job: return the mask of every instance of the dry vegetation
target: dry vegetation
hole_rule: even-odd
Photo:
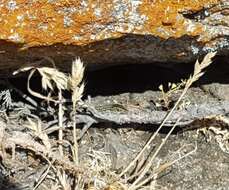
[[[183,86],[183,91],[178,100],[173,107],[168,113],[159,127],[132,162],[121,171],[117,172],[112,169],[112,161],[106,152],[92,150],[83,157],[79,154],[80,132],[77,128],[77,114],[80,109],[87,106],[81,99],[84,89],[83,77],[84,73],[84,66],[80,59],[73,60],[72,69],[72,73],[69,75],[59,71],[55,68],[45,67],[25,67],[15,72],[14,74],[21,72],[29,71],[29,75],[27,83],[28,92],[32,95],[43,100],[48,108],[40,108],[41,112],[39,117],[33,113],[25,113],[26,122],[22,122],[23,126],[16,126],[22,129],[9,130],[7,124],[8,116],[4,115],[6,122],[1,122],[0,135],[0,140],[1,144],[0,155],[3,163],[9,167],[13,166],[8,164],[12,160],[16,162],[18,154],[17,152],[26,151],[26,158],[32,162],[42,166],[42,172],[39,172],[34,179],[34,184],[33,189],[69,190],[72,189],[98,189],[111,190],[126,189],[130,190],[143,189],[156,189],[155,181],[160,173],[173,164],[196,151],[196,146],[189,152],[169,162],[158,165],[154,163],[155,158],[176,126],[176,124],[173,126],[161,143],[148,157],[143,157],[143,155],[158,134],[165,123],[177,108],[181,101],[192,84],[198,80],[204,73],[204,69],[211,64],[213,58],[216,53],[208,53],[200,64],[196,61],[193,75],[180,86],[171,86],[172,91]],[[37,92],[31,89],[30,83],[31,79],[36,72],[40,73],[42,87],[45,93]],[[163,98],[167,107],[169,103],[169,94],[164,93]],[[68,91],[71,93],[71,100],[66,99],[63,92]],[[64,134],[66,130],[71,131],[71,138],[67,139]],[[52,120],[47,121],[43,115],[52,115]],[[27,99],[31,104],[36,105],[35,100]]]

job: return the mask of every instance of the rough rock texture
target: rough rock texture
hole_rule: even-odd
[[[90,65],[133,63],[170,62],[191,62],[199,55],[212,51],[218,50],[221,54],[229,55],[229,4],[228,0],[197,0],[195,1],[185,0],[107,0],[103,1],[99,0],[35,0],[1,0],[0,5],[0,75],[7,75],[12,71],[25,63],[31,63],[47,56],[54,59],[57,65],[65,69],[75,56],[80,56],[84,61]]]

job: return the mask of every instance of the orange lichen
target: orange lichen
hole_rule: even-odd
[[[209,6],[215,4],[220,1],[216,0],[197,0],[193,1],[187,0],[154,0],[150,1],[148,0],[144,0],[144,1],[139,9],[141,13],[147,15],[148,19],[145,25],[145,30],[149,31],[153,34],[163,38],[173,37],[177,38],[183,35],[188,35],[195,36],[200,34],[203,30],[201,24],[195,23],[195,27],[191,28],[188,28],[188,24],[185,18],[181,14],[181,12],[188,11],[196,12],[200,10],[204,7]]]
[[[53,1],[40,0],[35,2],[24,0],[2,0],[0,8],[0,39],[21,43],[25,44],[25,48],[34,46],[49,45],[57,43],[83,45],[96,41],[108,38],[117,38],[127,33],[144,34],[149,34],[163,38],[168,38],[172,37],[177,38],[187,34],[193,36],[199,35],[203,30],[202,25],[197,23],[193,26],[179,13],[186,10],[196,11],[200,10],[205,6],[218,3],[220,0],[197,0],[193,1],[187,0],[144,0],[135,6],[131,0],[116,1],[110,0],[103,1],[97,0],[65,0]],[[123,4],[124,8],[120,6]]]

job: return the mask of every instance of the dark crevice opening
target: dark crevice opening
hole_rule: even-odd
[[[102,95],[104,96],[115,95],[128,92],[133,93],[140,93],[149,90],[158,90],[159,85],[161,84],[165,85],[169,82],[179,82],[183,78],[187,77],[190,72],[192,65],[178,65],[174,68],[167,67],[163,65],[149,64],[136,64],[132,65],[115,66],[108,68],[92,72],[86,72],[85,78],[86,84],[86,89],[85,94],[92,96]]]
[[[114,66],[94,71],[86,70],[84,78],[85,86],[84,98],[90,95],[90,96],[94,97],[99,95],[104,96],[117,95],[123,93],[142,93],[148,90],[158,90],[159,85],[164,84],[162,85],[167,86],[169,82],[173,83],[177,83],[181,82],[181,79],[186,79],[192,74],[195,62],[191,62],[193,63],[173,64],[170,67],[170,63],[133,64],[122,65]],[[229,84],[229,58],[220,56],[222,57],[216,57],[211,65],[207,68],[204,76],[197,82],[193,85],[200,85],[205,84],[216,83]],[[28,72],[22,77],[9,79],[10,82],[15,86],[26,93],[28,93],[26,89]],[[38,76],[32,78],[31,83],[31,88],[36,91],[43,93],[45,91],[41,89],[40,77]]]
[[[182,79],[186,79],[192,74],[194,66],[194,62],[192,63],[174,64],[169,68],[169,63],[163,64],[154,63],[150,64],[135,64],[129,65],[115,66],[95,71],[87,71],[85,75],[85,79],[86,85],[85,95],[95,96],[100,95],[104,96],[115,95],[128,92],[132,93],[139,93],[144,92],[148,90],[158,90],[159,85],[164,84],[166,87],[169,82],[176,83],[180,82]],[[229,59],[226,57],[217,57],[211,65],[206,69],[205,74],[195,85],[199,85],[211,83],[222,83],[226,84],[229,83]]]

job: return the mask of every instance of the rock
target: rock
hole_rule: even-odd
[[[228,102],[229,98],[229,86],[228,84],[212,83],[210,84],[206,84],[201,86],[203,90],[207,93],[211,94],[214,97],[219,99],[220,100],[227,100]]]
[[[45,58],[50,58],[54,60],[57,66],[67,71],[71,62],[76,56],[80,56],[85,63],[89,65],[98,66],[133,63],[145,63],[160,62],[166,64],[173,62],[192,62],[199,56],[211,51],[219,51],[220,54],[229,56],[229,4],[228,0],[198,0],[194,2],[187,0],[167,0],[161,1],[155,0],[151,1],[145,0],[111,0],[103,1],[97,0],[93,1],[83,0],[60,0],[38,1],[9,0],[0,2],[0,76],[5,76],[9,77],[14,70],[26,64],[31,64]]]

